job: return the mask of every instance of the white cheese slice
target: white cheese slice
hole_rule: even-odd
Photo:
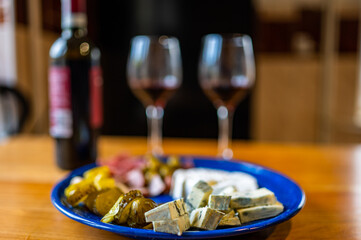
[[[193,187],[191,192],[188,196],[186,200],[187,206],[187,210],[189,211],[188,207],[192,210],[198,208],[203,207],[207,205],[209,196],[212,192],[213,190],[206,182],[202,181],[198,181]]]
[[[179,169],[174,172],[172,177],[171,190],[170,195],[175,199],[182,198],[180,197],[186,198],[190,194],[191,190],[196,183],[200,180],[211,183],[211,182],[216,184],[212,185],[215,194],[219,194],[223,189],[229,186],[234,186],[238,192],[252,191],[258,188],[257,180],[252,176],[248,174],[241,172],[230,172],[221,170],[202,168],[192,168],[190,169]]]
[[[189,229],[190,227],[189,215],[188,214],[184,214],[184,215],[172,220],[153,221],[153,230],[156,232],[163,232],[172,234],[176,234],[179,236],[181,236],[183,232]]]
[[[261,219],[273,217],[279,214],[283,211],[284,207],[281,203],[277,202],[277,203],[273,205],[259,206],[241,209],[237,210],[239,218],[242,224],[245,223]]]
[[[191,212],[190,221],[192,227],[194,227],[207,230],[212,230],[216,229],[221,219],[225,214],[219,211],[212,209],[208,207],[203,207],[205,208],[198,208]]]
[[[187,171],[183,169],[178,169],[173,173],[172,178],[171,184],[170,195],[175,199],[185,198],[185,189],[184,184],[185,186],[185,178],[187,174]]]
[[[219,191],[215,191],[214,189],[213,193],[215,194],[226,195],[232,195],[238,193],[238,191],[236,187],[232,185],[233,186],[227,186],[223,188],[219,189],[217,190]]]
[[[179,199],[177,200],[165,203],[155,208],[148,211],[144,213],[146,221],[147,222],[157,221],[171,219],[175,219],[186,214],[187,212],[185,208],[184,200],[183,199]]]
[[[233,194],[231,199],[230,206],[231,208],[236,209],[250,207],[254,206],[269,205],[275,204],[277,201],[275,196],[273,192],[265,188],[261,188],[253,191],[248,192],[244,193],[237,193]]]
[[[226,187],[233,186],[235,187],[237,192],[246,192],[254,190],[258,188],[258,185],[256,179],[255,179],[251,176],[244,173],[239,173],[233,172],[235,173],[229,173],[229,177],[218,182],[216,185],[212,186],[214,189],[214,193],[218,194],[219,193],[225,189]]]
[[[222,210],[228,210],[230,205],[231,197],[232,196],[222,195],[217,195],[211,194],[209,197],[208,203],[208,207],[213,208],[211,209]]]

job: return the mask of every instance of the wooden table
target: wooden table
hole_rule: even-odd
[[[253,143],[234,142],[235,157],[273,168],[286,174],[300,184],[305,191],[307,200],[304,209],[292,219],[275,227],[257,233],[235,238],[236,239],[344,239],[361,239],[361,145],[332,146]],[[68,173],[55,167],[53,156],[53,142],[48,136],[19,136],[11,139],[7,142],[0,144],[0,239],[87,239],[124,239],[118,235],[86,226],[67,218],[55,209],[50,202],[50,193],[53,185]],[[176,154],[216,155],[216,142],[212,140],[166,139],[164,143],[165,153]],[[103,137],[100,142],[100,157],[108,157],[123,151],[128,151],[132,154],[142,154],[145,150],[146,142],[144,138],[125,138]]]

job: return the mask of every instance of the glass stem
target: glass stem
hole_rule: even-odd
[[[219,122],[219,128],[218,149],[218,155],[225,159],[231,159],[233,156],[233,152],[231,149],[232,135],[232,131],[233,111],[229,109],[228,109],[224,106],[222,106],[217,109],[218,120]]]
[[[146,107],[146,113],[148,125],[148,152],[154,155],[161,155],[163,154],[162,143],[162,123],[164,111],[163,108],[151,105]]]

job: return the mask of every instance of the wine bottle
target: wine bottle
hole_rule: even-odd
[[[100,64],[100,50],[87,38],[87,29],[86,0],[62,0],[62,18],[61,22],[62,30],[61,37],[57,39],[51,47],[49,54],[50,55],[49,78],[49,100],[50,134],[55,140],[55,153],[57,165],[63,169],[73,169],[86,164],[95,162],[97,155],[97,140],[102,122],[102,74]]]

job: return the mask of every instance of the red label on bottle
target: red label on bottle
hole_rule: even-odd
[[[103,122],[103,106],[102,97],[103,81],[101,68],[98,66],[93,66],[90,70],[90,90],[91,112],[91,126],[94,128],[99,128],[102,126]]]
[[[63,13],[67,14],[72,13],[86,13],[86,0],[62,0],[62,9]]]
[[[72,0],[71,3],[71,9],[72,7],[71,12],[74,13],[86,13],[86,1],[84,0]]]
[[[53,137],[58,138],[68,138],[72,136],[72,124],[71,97],[71,93],[70,70],[68,67],[64,67],[52,66],[49,71],[49,87],[50,123],[50,133]]]

